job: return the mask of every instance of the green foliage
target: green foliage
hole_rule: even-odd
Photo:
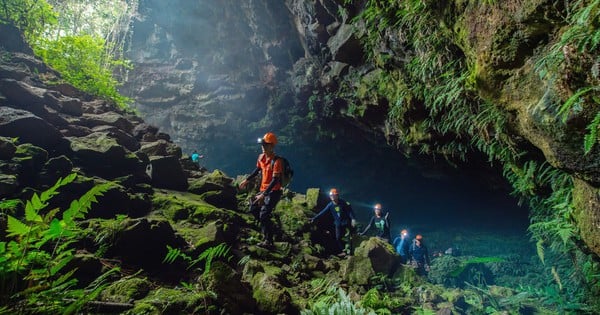
[[[73,201],[68,209],[62,211],[62,218],[58,219],[59,209],[46,209],[51,198],[58,194],[58,189],[70,183],[76,178],[76,173],[58,180],[55,185],[40,194],[35,193],[25,204],[25,218],[21,219],[8,215],[7,220],[7,241],[0,242],[0,293],[0,300],[12,307],[19,304],[13,302],[24,299],[26,306],[19,306],[35,313],[60,313],[71,314],[81,308],[85,302],[99,293],[100,283],[94,283],[87,290],[73,289],[77,281],[72,276],[76,269],[63,270],[74,257],[74,249],[70,246],[77,240],[79,228],[75,220],[83,218],[93,203],[97,202],[96,197],[101,195],[111,187],[110,183],[97,185],[77,200]]]
[[[454,277],[458,277],[469,265],[496,262],[502,262],[503,260],[502,258],[496,257],[475,257],[469,259],[465,261],[461,261],[461,263],[459,267],[454,270],[450,273],[450,276]]]
[[[343,289],[336,286],[329,292],[335,292],[335,296],[327,295],[327,298],[322,297],[311,305],[310,309],[300,311],[302,315],[324,315],[337,314],[360,315],[367,314],[372,315],[376,315],[376,313],[370,310],[362,308],[354,304]]]
[[[565,27],[560,40],[551,47],[548,53],[536,62],[536,69],[541,78],[556,81],[558,76],[573,77],[579,72],[588,72],[588,69],[579,69],[580,65],[576,65],[572,58],[583,60],[587,58],[596,58],[590,72],[582,74],[594,79],[599,78],[597,67],[598,60],[596,56],[600,41],[600,28],[598,22],[600,18],[600,0],[587,1],[579,0],[569,4],[569,15],[566,19],[567,26]],[[580,111],[583,107],[595,105],[596,109],[600,103],[597,94],[599,90],[595,84],[591,86],[575,86],[576,91],[558,108],[558,115],[564,123],[575,108]],[[600,112],[598,111],[587,127],[588,133],[584,138],[584,153],[588,154],[597,140],[597,130],[600,123]],[[567,74],[561,74],[561,71],[567,71]]]
[[[394,314],[405,304],[397,298],[392,297],[388,294],[381,294],[377,288],[372,288],[364,294],[361,300],[361,306],[374,310],[376,314],[382,315],[385,314]]]
[[[13,25],[20,29],[25,34],[26,38],[37,38],[43,35],[46,29],[57,24],[57,14],[52,10],[52,6],[45,1],[35,0],[2,0],[0,4],[0,23]]]
[[[65,79],[76,87],[84,91],[113,101],[122,108],[126,108],[131,101],[130,99],[120,94],[117,89],[118,82],[113,76],[113,71],[119,67],[129,67],[128,62],[121,60],[113,60],[111,55],[106,54],[106,42],[101,38],[88,35],[81,35],[79,36],[67,36],[61,37],[55,40],[40,40],[34,48],[36,53],[46,62],[62,74]]]
[[[178,248],[173,248],[167,245],[168,252],[163,261],[170,264],[180,258],[187,262],[189,269],[203,261],[205,262],[204,267],[204,274],[207,274],[210,270],[211,264],[214,259],[224,258],[228,260],[232,258],[229,254],[230,246],[224,243],[220,244],[215,246],[210,247],[199,254],[197,258],[195,259],[186,254]]]
[[[118,70],[131,68],[129,62],[121,58],[124,38],[117,35],[117,25],[126,28],[127,14],[133,14],[128,8],[135,7],[136,1],[132,1],[133,6],[127,6],[127,2],[116,0],[111,1],[99,0],[87,2],[83,5],[78,2],[56,1],[61,14],[57,13],[46,0],[3,0],[0,6],[0,22],[14,25],[23,31],[28,41],[38,56],[60,73],[65,80],[74,86],[86,92],[113,102],[122,108],[126,108],[132,100],[118,93],[119,82],[113,76]],[[84,17],[91,12],[97,15],[94,19]],[[124,12],[118,9],[125,7]]]

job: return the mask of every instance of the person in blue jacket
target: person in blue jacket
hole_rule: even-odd
[[[426,245],[424,244],[422,235],[418,234],[413,241],[410,247],[409,252],[413,265],[415,265],[417,274],[422,276],[426,276],[429,271],[430,267],[430,262],[428,250]]]
[[[309,221],[312,223],[318,218],[328,212],[332,215],[335,228],[335,236],[339,248],[340,256],[351,255],[351,240],[352,228],[356,225],[356,221],[354,213],[350,203],[340,198],[336,188],[332,188],[329,193],[330,199],[331,201],[317,214]]]
[[[400,235],[395,238],[392,243],[397,253],[400,257],[400,261],[402,264],[406,264],[408,262],[409,258],[409,252],[410,242],[408,238],[408,232],[406,229],[402,229]]]

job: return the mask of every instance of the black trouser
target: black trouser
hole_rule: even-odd
[[[337,243],[339,252],[344,252],[349,255],[352,254],[352,237],[353,231],[351,225],[340,225],[335,225],[336,239]]]
[[[262,233],[265,241],[269,242],[273,242],[273,230],[274,228],[271,221],[272,213],[273,210],[279,201],[282,195],[282,190],[275,190],[265,195],[263,201],[261,205],[259,205],[254,202],[250,205],[251,211],[254,216],[259,222]]]

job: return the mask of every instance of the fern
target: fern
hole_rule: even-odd
[[[64,211],[62,220],[57,218],[58,209],[53,209],[42,215],[50,199],[58,194],[58,189],[70,183],[75,179],[76,175],[72,174],[64,178],[59,179],[53,186],[40,194],[35,194],[26,203],[24,222],[12,216],[7,216],[7,232],[8,242],[0,242],[0,251],[4,259],[0,259],[0,283],[5,290],[0,291],[0,299],[4,302],[15,298],[25,298],[32,312],[55,313],[64,311],[65,303],[56,300],[60,295],[54,294],[58,288],[62,294],[78,294],[71,289],[78,280],[71,278],[75,270],[63,272],[64,269],[73,258],[74,253],[71,245],[76,241],[78,226],[68,214],[77,218],[82,218],[93,202],[96,202],[95,196],[100,195],[112,185],[106,184],[96,186],[78,200],[77,205],[85,205],[76,209],[70,208]],[[17,291],[24,279],[28,281],[27,288],[21,291]],[[52,246],[45,246],[50,242]],[[18,279],[21,274],[23,280]]]
[[[596,143],[598,139],[598,129],[600,125],[600,112],[598,112],[592,121],[586,128],[588,131],[588,135],[587,133],[584,137],[584,154],[588,154]]]
[[[213,260],[221,258],[228,260],[232,258],[229,254],[230,246],[224,243],[220,244],[209,248],[200,253],[196,259],[193,259],[188,255],[184,253],[178,248],[173,248],[168,245],[167,246],[168,251],[166,256],[163,260],[163,263],[168,263],[170,264],[174,262],[179,258],[180,258],[187,262],[188,265],[187,270],[193,267],[197,264],[203,261],[205,262],[204,266],[204,270],[203,274],[207,274],[210,270],[211,266]]]

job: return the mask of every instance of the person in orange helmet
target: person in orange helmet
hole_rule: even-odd
[[[417,234],[410,247],[409,252],[410,257],[413,264],[416,265],[416,270],[417,274],[424,276],[429,272],[430,267],[430,262],[428,250],[426,245],[424,244],[422,234]]]
[[[400,257],[400,262],[403,264],[407,263],[409,259],[409,252],[410,242],[408,238],[409,236],[407,229],[403,229],[397,237],[393,240],[392,244],[396,250],[396,251]]]
[[[253,199],[251,203],[251,212],[255,213],[260,225],[263,237],[263,241],[258,245],[265,246],[273,246],[273,233],[274,228],[271,221],[272,212],[282,196],[281,175],[283,172],[283,165],[281,159],[276,158],[274,148],[277,143],[277,138],[275,134],[271,132],[267,132],[262,138],[259,138],[257,142],[261,145],[262,151],[257,160],[256,168],[245,180],[240,183],[240,188],[245,188],[251,180],[260,173],[261,175],[261,180],[259,192]]]
[[[368,224],[360,235],[364,235],[374,226],[376,230],[376,236],[388,242],[389,242],[391,238],[390,233],[390,225],[388,217],[389,216],[389,212],[383,215],[382,205],[378,203],[374,205],[374,214],[371,218]]]
[[[332,188],[329,193],[330,201],[320,212],[310,219],[311,224],[318,218],[328,212],[330,212],[333,218],[335,229],[335,235],[339,250],[339,255],[343,256],[352,254],[351,241],[353,230],[352,228],[356,225],[356,221],[354,213],[350,203],[340,198],[337,188]],[[343,239],[345,237],[345,245]]]

